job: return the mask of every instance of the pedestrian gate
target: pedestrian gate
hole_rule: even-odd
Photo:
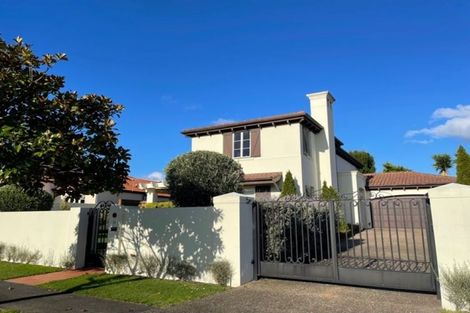
[[[376,287],[431,292],[436,292],[434,240],[428,199],[424,196],[409,197],[403,198],[398,197],[380,198],[369,200],[357,200],[353,199],[329,201],[313,198],[294,198],[272,201],[256,202],[254,206],[256,219],[257,272],[260,277],[268,277],[318,281]]]
[[[115,204],[110,201],[104,201],[99,203],[93,208],[90,209],[88,213],[88,223],[87,242],[85,264],[88,267],[104,267],[104,262],[106,255],[108,237],[109,211]]]

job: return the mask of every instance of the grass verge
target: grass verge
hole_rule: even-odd
[[[91,275],[86,275],[66,280],[47,283],[40,286],[62,292],[70,292],[78,294],[100,298],[136,303],[159,307],[163,307],[188,301],[198,299],[226,290],[228,288],[216,285],[192,282],[164,280],[132,276],[101,274],[95,274]]]
[[[23,264],[6,262],[0,261],[0,281],[15,278],[29,276],[54,272],[62,270],[63,269],[59,268],[44,266],[28,264]]]

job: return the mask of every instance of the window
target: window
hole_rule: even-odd
[[[308,156],[311,156],[311,150],[310,135],[310,131],[305,127],[303,127],[302,130],[303,149],[303,153]]]
[[[270,193],[271,191],[271,187],[268,185],[263,185],[259,186],[256,186],[255,189],[255,193]]]
[[[251,154],[251,143],[250,132],[248,131],[242,131],[234,133],[233,140],[233,155],[235,158],[240,157],[249,157]]]

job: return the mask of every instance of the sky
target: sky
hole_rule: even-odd
[[[334,107],[336,136],[344,142],[346,150],[366,150],[374,155],[379,172],[383,163],[388,161],[422,172],[434,173],[432,154],[447,153],[453,156],[461,143],[470,151],[470,0],[384,1],[311,1],[135,1],[1,0],[0,5],[0,36],[9,41],[19,35],[39,54],[65,52],[70,60],[56,66],[53,72],[66,77],[66,89],[75,90],[81,94],[94,93],[103,94],[124,105],[125,110],[117,122],[121,144],[130,150],[132,157],[130,164],[132,176],[159,178],[170,160],[180,154],[190,151],[190,140],[179,133],[184,129],[223,121],[235,121],[310,109],[306,93],[328,90],[337,98]]]

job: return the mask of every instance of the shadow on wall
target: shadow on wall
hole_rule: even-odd
[[[216,258],[223,250],[223,243],[220,235],[221,229],[220,222],[223,218],[222,213],[219,209],[212,207],[173,208],[159,209],[140,209],[123,207],[120,211],[120,226],[113,240],[113,245],[108,253],[124,254],[128,256],[125,271],[131,274],[143,274],[148,266],[147,262],[154,262],[155,270],[153,275],[146,275],[161,278],[166,278],[168,265],[173,261],[187,261],[196,268],[198,278],[214,262]]]

